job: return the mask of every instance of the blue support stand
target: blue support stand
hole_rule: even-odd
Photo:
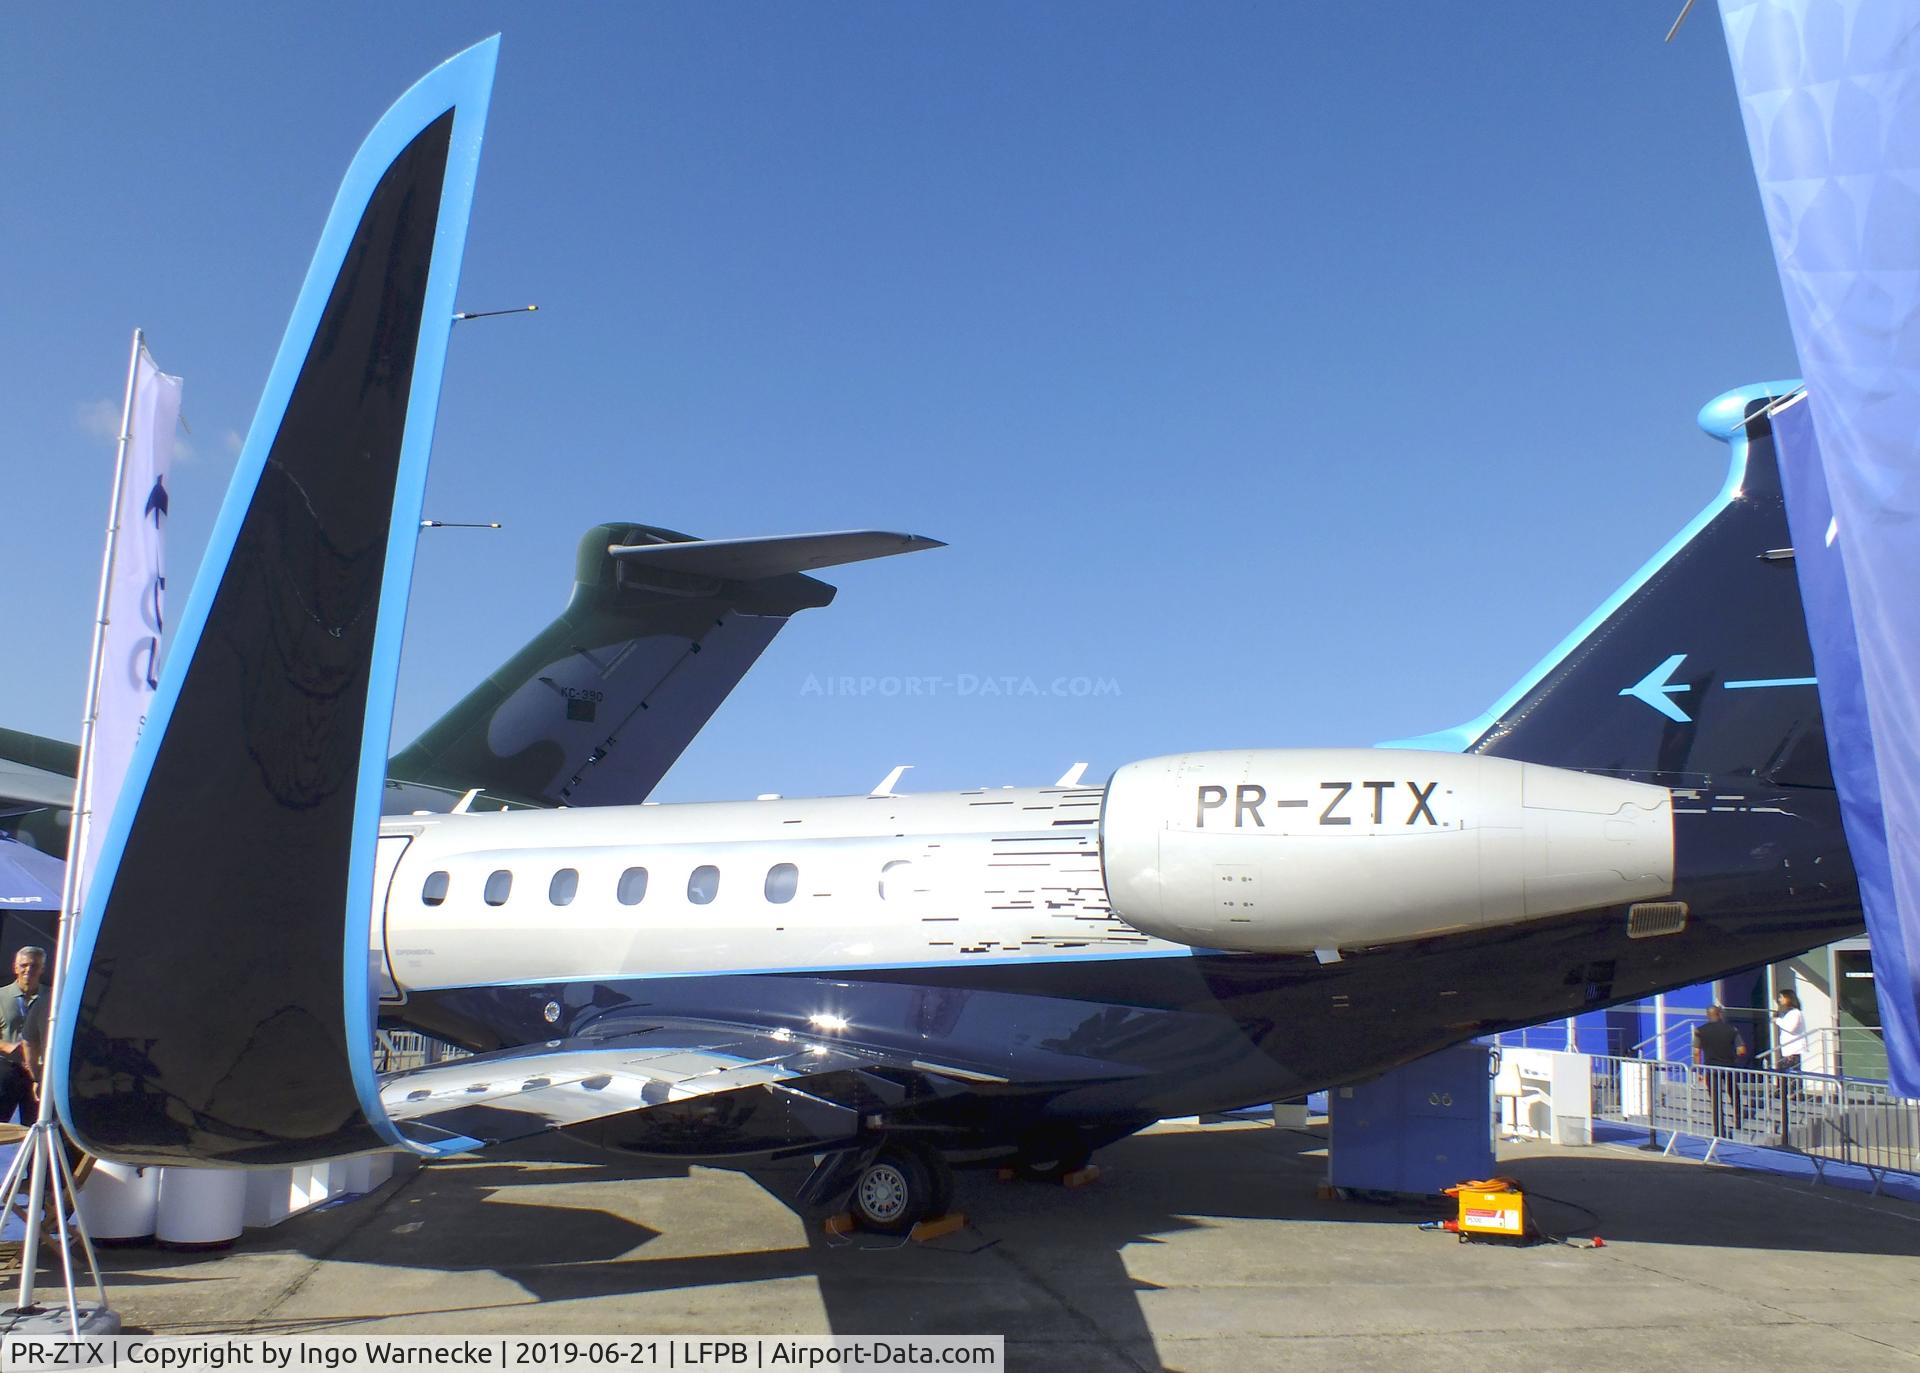
[[[1492,1071],[1489,1050],[1478,1043],[1456,1046],[1389,1072],[1371,1081],[1330,1091],[1330,1181],[1334,1186],[1352,1190],[1431,1194],[1462,1181],[1489,1177],[1494,1169]]]

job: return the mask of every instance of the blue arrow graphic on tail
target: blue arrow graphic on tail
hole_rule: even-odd
[[[1621,689],[1618,695],[1638,699],[1674,721],[1683,723],[1690,722],[1691,717],[1671,699],[1670,694],[1692,690],[1689,685],[1682,683],[1670,683],[1670,678],[1684,660],[1686,654],[1676,654],[1667,659],[1635,684]]]

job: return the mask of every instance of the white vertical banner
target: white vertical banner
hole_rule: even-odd
[[[89,758],[91,810],[81,877],[81,891],[94,869],[112,810],[157,685],[164,620],[164,533],[169,499],[166,482],[171,463],[183,387],[182,379],[161,373],[142,344],[136,356],[125,421],[126,453],[118,500],[118,534],[107,598],[97,713]]]

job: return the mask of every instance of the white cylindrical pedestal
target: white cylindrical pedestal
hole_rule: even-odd
[[[337,1191],[341,1194],[350,1196],[361,1195],[371,1190],[371,1158],[365,1154],[335,1161]]]
[[[273,1169],[246,1173],[243,1221],[248,1228],[272,1226],[285,1219],[290,1212],[293,1183],[292,1171],[288,1169]]]
[[[79,1211],[89,1234],[96,1244],[147,1244],[155,1238],[161,1168],[141,1167],[98,1161],[79,1192]]]
[[[225,1248],[241,1235],[247,1190],[245,1173],[235,1170],[209,1170],[168,1167],[161,1170],[155,1236],[160,1246],[187,1249]]]

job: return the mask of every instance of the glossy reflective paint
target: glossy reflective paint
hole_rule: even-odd
[[[1625,907],[1349,952],[1341,961],[1190,950],[1122,959],[1099,955],[899,967],[524,984],[421,992],[390,1012],[390,1020],[487,1051],[561,1034],[581,1043],[627,1035],[665,1018],[684,1017],[817,1034],[825,1016],[837,1042],[911,1061],[927,1060],[1009,1080],[894,1104],[888,1122],[939,1128],[954,1148],[1009,1144],[1039,1121],[1066,1120],[1099,1135],[1158,1119],[1284,1098],[1364,1077],[1477,1035],[1584,1012],[1775,959],[1858,931],[1857,897],[1829,798],[1762,790],[1741,811],[1680,818],[1678,884],[1691,900],[1688,924],[1679,934],[1630,940]],[[737,1156],[747,1143],[717,1126],[703,1144],[653,1129],[643,1113],[616,1126],[595,1124],[594,1141],[640,1154]],[[562,1007],[557,1025],[543,1018],[549,1001]]]
[[[374,128],[348,171],[282,343],[183,620],[74,938],[75,981],[64,996],[52,1043],[53,1089],[71,1129],[94,1151],[132,1162],[278,1163],[382,1147],[396,1138],[381,1112],[364,1044],[373,1016],[364,951],[391,696],[440,376],[497,43],[489,40],[445,64],[413,87]]]

